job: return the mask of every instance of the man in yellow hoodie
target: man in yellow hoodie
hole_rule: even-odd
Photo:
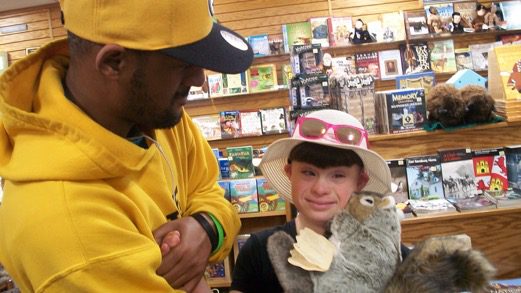
[[[211,148],[183,109],[190,86],[200,86],[204,80],[203,68],[236,74],[249,68],[253,56],[251,48],[242,37],[212,21],[211,0],[176,1],[104,0],[61,0],[61,6],[69,39],[52,42],[11,66],[0,78],[0,175],[4,180],[4,196],[0,206],[0,261],[24,292],[169,292],[179,290],[191,291],[200,280],[207,262],[222,259],[228,254],[240,226],[238,217],[217,184],[218,168]],[[162,257],[159,244],[169,231],[178,231],[181,241]]]

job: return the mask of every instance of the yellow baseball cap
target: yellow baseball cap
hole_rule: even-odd
[[[139,0],[60,0],[60,5],[63,13],[65,28],[80,37],[96,43],[105,44],[117,44],[126,48],[147,51],[157,50],[188,63],[218,72],[229,73],[239,73],[244,71],[250,66],[253,59],[253,52],[251,46],[240,35],[225,27],[213,21],[213,13],[212,0],[157,0],[153,1]]]

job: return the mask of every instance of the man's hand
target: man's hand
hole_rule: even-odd
[[[161,265],[157,270],[157,274],[163,276],[173,288],[180,288],[189,292],[193,290],[202,278],[211,252],[211,246],[210,241],[205,231],[197,221],[191,217],[185,217],[164,224],[154,231],[154,235],[156,242],[160,245],[163,258]]]

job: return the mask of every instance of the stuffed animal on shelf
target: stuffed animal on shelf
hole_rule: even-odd
[[[487,11],[484,5],[482,4],[477,4],[476,9],[476,16],[472,21],[472,28],[473,28],[475,32],[477,32],[488,29],[488,27],[485,23],[485,19],[484,17]]]
[[[466,111],[465,103],[461,96],[460,92],[452,85],[445,83],[441,83],[433,87],[429,92],[427,96],[427,102],[428,120],[440,122],[445,127],[451,127],[463,124]]]
[[[355,30],[351,33],[350,38],[351,42],[354,44],[358,44],[367,43],[375,41],[376,40],[372,37],[367,28],[367,24],[364,23],[361,19],[357,19],[355,23]]]
[[[464,23],[463,25],[461,14],[458,12],[453,12],[452,17],[452,21],[450,25],[450,32],[453,33],[460,33],[464,32]]]
[[[498,16],[498,11],[496,3],[492,3],[491,2],[490,7],[484,16],[484,22],[488,27],[489,30],[495,30],[499,28],[502,23],[502,19]]]
[[[324,260],[320,255],[329,245],[298,245],[299,239],[297,235],[297,245],[287,233],[280,231],[269,237],[267,247],[269,256],[278,279],[285,292],[357,292],[384,292],[388,293],[409,292],[425,292],[429,293],[466,291],[470,289],[474,292],[482,292],[495,272],[494,268],[480,252],[471,249],[469,238],[453,236],[430,238],[419,244],[401,264],[400,245],[400,225],[397,210],[391,197],[371,192],[362,192],[353,194],[346,209],[333,218],[331,225],[331,241],[338,250],[333,255],[330,267],[319,271],[311,271],[305,265],[301,267],[294,266],[292,258],[298,254],[293,250],[302,250],[302,247],[316,246],[315,251],[303,256],[308,260],[315,259]],[[313,244],[321,242],[317,240]]]
[[[495,101],[485,88],[475,85],[467,85],[460,89],[461,97],[465,103],[466,110],[465,117],[465,123],[478,123],[489,122],[495,118]]]

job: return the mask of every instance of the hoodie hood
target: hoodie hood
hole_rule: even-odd
[[[68,64],[67,40],[60,40],[49,44],[27,57],[10,66],[0,78],[0,114],[2,118],[0,124],[0,177],[14,181],[57,180],[86,180],[115,178],[142,169],[154,155],[156,148],[144,149],[109,131],[96,123],[65,97],[62,84]]]

